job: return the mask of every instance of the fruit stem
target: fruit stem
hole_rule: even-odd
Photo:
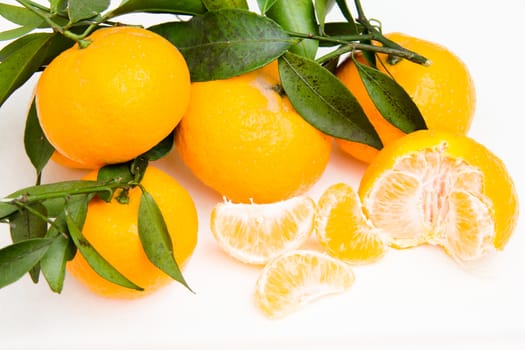
[[[318,59],[317,62],[321,63],[342,54],[357,50],[371,51],[390,55],[406,59],[413,62],[424,65],[429,65],[430,61],[425,57],[406,49],[386,38],[376,29],[374,33],[345,36],[345,39],[294,32],[287,32],[290,36],[321,41],[329,42],[342,45],[340,48],[333,51]],[[376,40],[381,42],[386,46],[379,46],[358,42],[358,40]]]
[[[37,194],[23,194],[14,198],[4,198],[0,200],[3,203],[18,205],[22,204],[28,204],[40,201],[77,195],[84,194],[88,194],[100,192],[111,192],[116,189],[131,187],[137,185],[133,182],[128,182],[124,183],[120,182],[108,182],[103,184],[96,184],[92,186],[79,188],[74,190],[66,191],[53,191]]]
[[[96,21],[90,22],[89,26],[80,34],[76,34],[68,30],[74,23],[69,22],[66,26],[62,26],[56,23],[52,18],[50,14],[50,9],[47,8],[30,0],[18,0],[16,1],[44,20],[54,31],[59,33],[68,38],[78,43],[80,48],[86,48],[90,43],[90,41],[84,39],[99,25],[107,21],[112,17],[112,13],[109,13],[103,16],[100,16]]]
[[[403,51],[405,55],[401,55],[393,51],[389,52],[388,51],[375,51],[390,54],[388,55],[392,57],[404,58],[416,63],[420,64],[424,66],[428,66],[432,63],[430,60],[410,50],[404,48],[398,44],[391,40],[385,37],[382,33],[380,29],[370,23],[370,21],[365,14],[360,0],[355,0],[355,5],[358,13],[357,22],[361,24],[365,29],[365,35],[368,34],[372,36],[371,40],[380,41],[383,45],[383,46],[393,50]],[[376,50],[371,49],[370,51],[374,51]]]

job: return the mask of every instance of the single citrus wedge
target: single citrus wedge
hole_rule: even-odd
[[[342,261],[319,252],[300,250],[281,255],[270,261],[265,267],[257,280],[255,296],[255,303],[268,318],[281,318],[309,303],[324,296],[343,292],[353,284],[355,278],[353,271],[350,266]]]
[[[264,204],[255,204],[233,203],[229,201],[218,203],[212,211],[210,222],[211,230],[220,247],[231,256],[245,263],[258,264],[264,264],[273,258],[283,253],[300,247],[310,236],[313,230],[316,207],[314,202],[311,198],[304,196],[297,196],[287,200]]]
[[[514,184],[503,162],[485,147],[472,139],[455,133],[425,130],[407,135],[386,146],[373,161],[363,176],[359,191],[365,213],[371,222],[393,246],[403,248],[429,243],[442,246],[455,259],[460,262],[474,261],[484,256],[493,248],[502,249],[509,239],[516,225],[518,216],[518,199]]]
[[[329,187],[321,196],[318,202],[318,213],[316,217],[316,235],[321,245],[325,247],[327,251],[330,255],[354,264],[371,263],[381,258],[385,253],[387,248],[378,232],[371,224],[364,215],[362,209],[360,200],[353,188],[346,184],[342,183],[338,183]]]

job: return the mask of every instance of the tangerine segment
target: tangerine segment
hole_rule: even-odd
[[[339,260],[318,252],[300,250],[284,254],[274,259],[267,264],[258,278],[256,285],[255,300],[256,304],[268,318],[281,318],[307,304],[326,295],[340,293],[350,288],[355,279],[353,271],[349,265]]]
[[[318,240],[327,250],[330,255],[354,264],[365,263],[369,263],[379,259],[386,253],[386,248],[384,243],[378,232],[367,220],[362,211],[360,200],[353,188],[343,183],[339,183],[331,186],[323,193],[318,202],[318,214],[316,218],[316,232]]]
[[[212,211],[210,223],[212,233],[221,248],[231,256],[245,263],[258,264],[264,264],[273,258],[283,253],[300,247],[310,236],[313,230],[315,213],[315,202],[307,196],[298,196],[287,200],[268,204],[253,204],[234,203],[227,201],[217,204]]]
[[[424,130],[407,135],[384,148],[367,170],[362,179],[359,190],[365,213],[375,227],[388,238],[391,245],[404,248],[427,242],[443,246],[453,257],[461,261],[474,260],[482,256],[492,247],[502,249],[510,237],[517,221],[518,213],[517,194],[513,183],[502,161],[482,145],[465,136],[447,132]]]

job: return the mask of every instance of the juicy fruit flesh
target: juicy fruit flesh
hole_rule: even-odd
[[[266,265],[257,282],[255,297],[256,304],[269,318],[279,318],[284,316],[306,304],[323,296],[342,292],[351,287],[354,281],[354,274],[350,267],[343,262],[321,253],[310,251],[297,251],[276,257]]]
[[[309,238],[314,226],[315,204],[309,197],[299,196],[288,200],[269,204],[235,204],[230,202],[220,203],[213,209],[211,216],[211,230],[216,240],[224,251],[242,262],[256,264],[265,264],[269,260],[283,253],[297,248]]]
[[[377,181],[373,189],[364,197],[363,204],[371,221],[389,241],[391,245],[402,248],[410,247],[427,242],[443,246],[455,258],[461,261],[473,260],[485,254],[493,244],[495,233],[495,227],[492,204],[489,198],[483,194],[484,175],[479,169],[458,158],[446,155],[447,143],[443,141],[440,145],[407,155],[397,160],[393,167],[385,172]]]
[[[386,251],[385,244],[375,229],[363,214],[360,200],[353,188],[343,183],[339,183],[331,186],[324,192],[318,202],[318,214],[316,218],[316,233],[319,241],[326,249],[330,255],[350,263],[356,264],[363,263],[370,263],[377,260],[383,256]]]

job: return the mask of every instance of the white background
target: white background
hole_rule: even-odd
[[[348,292],[316,302],[282,320],[272,321],[265,319],[253,305],[253,289],[260,269],[240,264],[223,254],[213,240],[208,225],[210,209],[222,198],[203,186],[192,176],[174,153],[157,164],[180,181],[193,196],[199,209],[200,228],[198,246],[184,273],[196,294],[192,294],[175,283],[154,295],[137,301],[114,301],[95,296],[71,278],[67,278],[62,295],[53,294],[44,282],[34,286],[28,277],[0,290],[0,349],[29,349],[37,346],[41,349],[92,349],[95,345],[105,349],[192,349],[208,347],[238,349],[284,348],[289,349],[345,348],[368,349],[390,348],[411,349],[430,348],[525,349],[525,241],[522,220],[505,250],[493,256],[487,265],[470,270],[462,269],[437,248],[425,247],[404,251],[392,251],[382,260],[372,265],[355,268],[356,282]],[[524,199],[523,132],[523,83],[525,79],[522,60],[524,56],[522,18],[524,3],[518,0],[482,1],[412,1],[362,0],[368,16],[382,20],[384,32],[400,31],[443,44],[460,56],[470,68],[477,90],[477,109],[470,135],[502,158],[516,183],[520,198]],[[22,138],[26,111],[35,81],[35,76],[0,108],[0,197],[34,183],[33,170],[24,152]],[[357,186],[364,167],[334,148],[331,161],[323,177],[309,193],[315,200],[329,184],[341,181]],[[80,178],[84,172],[68,170],[50,163],[43,174],[46,182]],[[138,15],[131,19],[147,24],[169,18]],[[7,224],[0,227],[0,247],[8,244],[9,236]],[[0,31],[11,26],[0,19]]]

